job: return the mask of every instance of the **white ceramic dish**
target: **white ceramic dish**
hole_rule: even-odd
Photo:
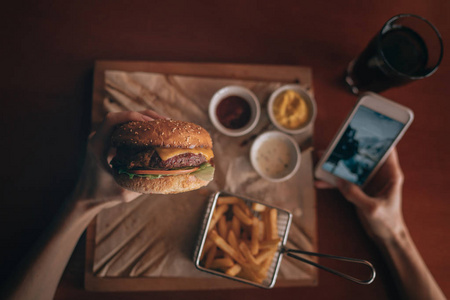
[[[250,159],[253,167],[259,175],[268,180],[274,182],[283,182],[293,177],[299,168],[301,160],[301,155],[299,147],[295,140],[288,135],[278,131],[268,131],[259,136],[252,144],[250,152]],[[284,170],[277,172],[273,170],[280,170],[279,159],[284,160]],[[283,159],[286,155],[290,156],[287,160]],[[262,153],[258,153],[261,149]]]
[[[292,84],[288,84],[290,85],[285,85],[279,88],[272,93],[269,99],[267,109],[271,122],[280,130],[286,133],[291,134],[300,134],[306,131],[314,122],[316,117],[317,111],[316,104],[314,98],[307,93],[305,89],[303,89],[300,85]],[[283,126],[277,121],[275,117],[272,109],[274,102],[278,95],[287,90],[292,90],[298,93],[305,101],[309,110],[309,117],[307,122],[302,126],[298,128],[294,129],[289,129]]]
[[[211,121],[216,128],[222,133],[226,135],[235,137],[244,135],[248,133],[254,129],[258,122],[260,118],[260,104],[257,98],[252,91],[246,88],[239,86],[228,86],[221,89],[215,93],[210,101],[209,106],[209,116]],[[251,116],[249,121],[244,127],[237,129],[231,129],[226,127],[222,125],[218,119],[216,112],[217,107],[220,102],[224,99],[230,96],[237,96],[242,98],[246,100],[250,106],[251,110]]]

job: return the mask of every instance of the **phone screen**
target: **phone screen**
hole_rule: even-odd
[[[402,130],[405,124],[393,119],[362,105],[357,108],[357,109],[346,129],[327,160],[322,166],[324,170],[336,176],[359,185],[363,184],[381,159],[391,146]]]

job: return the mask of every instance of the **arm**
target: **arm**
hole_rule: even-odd
[[[44,236],[39,242],[40,246],[32,252],[28,262],[22,266],[21,272],[15,282],[11,282],[9,287],[4,287],[10,290],[6,299],[52,299],[66,265],[80,237],[88,225],[95,216],[105,205],[99,205],[95,207],[89,208],[82,204],[77,203],[67,209],[58,216],[58,221],[54,222]]]
[[[391,265],[397,277],[398,284],[403,293],[403,297],[407,299],[446,299],[446,298],[427,267],[415,245],[406,227],[397,234],[393,235],[391,239],[382,241],[378,243],[385,256],[391,261]]]
[[[361,190],[358,186],[342,180],[338,181],[338,187],[345,198],[356,206],[358,215],[366,231],[378,245],[390,264],[404,298],[409,299],[446,299],[423,260],[412,239],[404,222],[401,207],[403,182],[404,178],[400,166],[395,148],[385,163],[367,187],[366,191]],[[323,188],[328,186],[322,182],[317,182],[316,187]]]
[[[124,112],[108,115],[96,133],[89,139],[86,157],[79,181],[73,193],[66,202],[63,210],[56,219],[30,255],[27,262],[23,265],[15,279],[8,283],[6,296],[4,299],[52,299],[66,265],[78,240],[88,225],[101,210],[121,203],[131,201],[140,194],[125,190],[118,186],[110,175],[111,169],[108,163],[109,141],[111,133],[115,126],[121,123],[134,120],[139,121],[147,121],[162,117],[151,111],[145,111],[140,113],[134,112]]]

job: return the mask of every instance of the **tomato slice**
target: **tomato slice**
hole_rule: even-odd
[[[128,174],[129,173],[140,175],[177,175],[190,173],[195,171],[199,169],[199,167],[195,167],[191,169],[170,170],[127,170]]]

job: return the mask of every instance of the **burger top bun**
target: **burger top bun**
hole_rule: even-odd
[[[192,123],[174,120],[158,119],[153,121],[134,121],[118,126],[114,132],[111,138],[113,146],[118,147],[122,146],[135,147],[143,147],[147,146],[158,147],[183,148],[212,148],[212,141],[208,132],[200,126]]]

